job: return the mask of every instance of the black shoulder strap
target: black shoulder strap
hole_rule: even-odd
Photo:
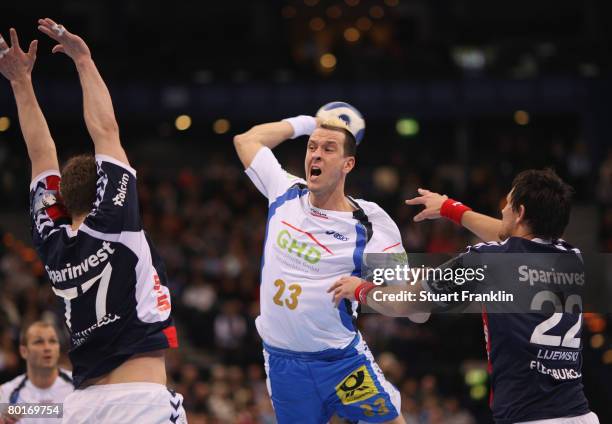
[[[60,368],[59,373],[59,377],[63,379],[65,381],[72,384],[73,383],[73,379],[66,373],[62,370]]]
[[[27,380],[28,380],[27,375],[27,373],[16,387],[11,393],[9,397],[9,403],[12,404],[16,404],[19,397],[20,392],[23,388],[25,385]]]
[[[357,220],[364,227],[366,231],[366,243],[369,242],[373,234],[372,225],[368,217],[363,209],[354,199],[349,196],[347,196],[350,202],[356,209],[353,213],[353,218]]]

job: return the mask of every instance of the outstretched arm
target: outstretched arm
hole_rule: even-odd
[[[245,169],[249,168],[258,151],[264,146],[272,149],[287,139],[294,138],[304,135],[309,135],[317,126],[317,118],[302,115],[297,117],[277,122],[256,125],[246,132],[235,136],[234,143],[237,153]]]
[[[21,129],[27,148],[28,153],[32,166],[32,178],[47,170],[59,170],[56,149],[46,121],[37,101],[32,83],[31,74],[36,58],[37,40],[32,41],[26,53],[20,48],[17,34],[15,29],[11,27],[10,32],[11,44],[10,48],[0,34],[0,73],[10,81],[16,102]]]
[[[128,160],[120,141],[118,125],[116,120],[111,98],[109,91],[92,59],[90,50],[82,38],[70,32],[47,17],[38,21],[38,29],[59,43],[53,48],[52,53],[62,52],[69,56],[75,64],[78,72],[83,93],[84,117],[88,131],[94,143],[96,153],[108,155],[128,165]]]
[[[486,242],[491,241],[500,241],[499,236],[501,229],[501,220],[469,210],[465,212],[461,217],[461,225],[477,236],[477,237]],[[437,219],[441,217],[440,211],[443,204],[448,198],[448,196],[443,195],[423,189],[418,189],[420,196],[404,201],[408,205],[422,205],[426,207],[413,218],[416,223],[427,219]]]

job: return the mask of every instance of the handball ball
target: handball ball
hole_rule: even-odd
[[[364,137],[365,127],[365,121],[361,113],[356,108],[349,104],[344,102],[336,101],[324,105],[318,110],[316,116],[322,120],[324,124],[345,129],[351,133],[355,139],[357,145],[359,145]]]

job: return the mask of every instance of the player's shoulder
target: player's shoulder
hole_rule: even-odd
[[[105,154],[101,154],[97,153],[95,156],[95,160],[98,166],[102,168],[106,171],[111,170],[116,170],[121,172],[126,171],[130,174],[135,178],[137,175],[137,171],[128,164],[112,156]]]
[[[2,384],[0,384],[0,391],[6,396],[7,396],[16,388],[24,382],[26,378],[26,374],[24,373],[19,375],[12,379]]]
[[[72,371],[59,367],[59,378],[63,381],[72,385],[73,379]]]
[[[354,218],[358,220],[368,228],[369,227],[370,232],[368,240],[368,250],[374,249],[374,251],[395,252],[403,251],[401,235],[398,227],[391,217],[380,206],[374,202],[366,201],[362,199],[350,199],[358,205],[360,209],[354,212]]]
[[[514,246],[515,242],[511,240],[513,238],[511,238],[501,241],[491,241],[478,243],[471,245],[467,246],[466,251],[468,253],[489,253],[506,252],[511,250],[517,246]]]
[[[377,203],[360,199],[355,199],[351,198],[351,200],[357,204],[367,218],[370,223],[381,225],[389,225],[395,228],[397,227],[395,223],[383,208],[378,205]]]
[[[500,242],[494,241],[484,242],[468,246],[468,251],[483,253],[495,253],[499,252],[518,253],[539,253],[564,252],[580,254],[580,250],[563,240],[559,239],[548,241],[541,241],[537,239],[531,240],[520,237],[510,237]]]

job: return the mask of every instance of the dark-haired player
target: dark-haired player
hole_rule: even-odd
[[[572,191],[552,170],[526,170],[515,177],[500,220],[476,213],[461,203],[442,195],[425,190],[418,190],[421,196],[405,201],[410,205],[424,205],[425,209],[415,216],[416,221],[446,217],[462,225],[487,242],[468,247],[467,251],[446,263],[443,268],[458,269],[486,265],[485,280],[472,285],[472,290],[508,289],[520,295],[514,304],[499,302],[482,303],[482,311],[491,379],[491,405],[495,422],[499,424],[597,424],[598,417],[590,411],[583,389],[581,374],[582,357],[581,350],[582,303],[580,286],[584,284],[584,266],[578,250],[560,238],[569,222]],[[403,314],[417,310],[447,310],[461,305],[461,301],[390,302],[381,301],[381,293],[397,293],[400,289],[392,287],[381,288],[353,277],[345,277],[330,287],[336,301],[343,298],[357,299],[385,314]],[[452,281],[443,281],[439,277],[400,288],[419,295],[423,291],[434,294],[457,293],[463,288]]]
[[[66,53],[74,62],[82,85],[85,123],[95,147],[95,155],[80,156],[70,159],[60,174],[55,146],[33,90],[31,72],[35,61],[37,42],[33,41],[27,53],[20,49],[15,29],[11,29],[11,46],[0,40],[0,72],[10,81],[16,100],[21,128],[32,165],[31,202],[30,206],[33,243],[51,280],[54,293],[64,302],[66,323],[71,335],[70,356],[76,390],[66,398],[64,405],[64,423],[120,423],[186,422],[181,396],[166,389],[165,349],[177,346],[176,332],[170,316],[171,308],[164,267],[141,227],[136,186],[136,172],[130,165],[121,144],[110,95],[91,57],[90,50],[83,40],[49,19],[40,19],[38,29],[59,43],[52,51]]]

